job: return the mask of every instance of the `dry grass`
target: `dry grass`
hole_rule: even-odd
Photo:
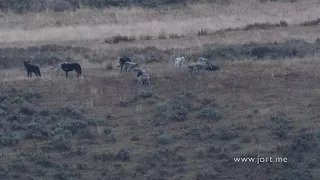
[[[89,40],[100,39],[102,42],[104,37],[112,37],[120,34],[123,36],[133,36],[138,37],[145,34],[156,37],[162,32],[169,34],[176,34],[188,36],[196,33],[201,29],[205,29],[212,32],[220,29],[242,27],[248,24],[260,22],[262,23],[267,22],[274,23],[281,19],[286,21],[290,24],[297,24],[312,19],[316,19],[318,15],[319,4],[314,0],[306,2],[284,3],[280,2],[274,3],[266,3],[262,4],[249,0],[247,1],[235,2],[228,6],[212,5],[190,5],[185,9],[165,10],[159,11],[136,8],[124,9],[117,9],[117,8],[94,11],[84,9],[73,12],[57,13],[32,13],[21,16],[13,14],[7,14],[0,19],[2,27],[0,30],[0,42],[4,43],[28,41],[50,41],[57,40],[61,41],[70,40]]]

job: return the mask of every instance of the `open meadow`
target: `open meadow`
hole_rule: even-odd
[[[92,4],[75,6],[68,0],[57,0],[62,6],[46,6],[34,4],[17,9],[11,4],[0,4],[0,179],[45,180],[191,180],[315,180],[320,178],[320,110],[320,2],[316,0],[269,0],[216,0],[193,3],[163,3],[159,4],[136,1],[134,5],[114,4],[109,7],[94,8]],[[118,66],[120,56],[128,56],[141,67],[148,68],[151,84],[137,85],[137,72],[121,72]],[[204,75],[190,75],[188,66],[199,57],[209,58],[220,69],[213,71],[206,71]],[[75,72],[70,72],[67,79],[63,70],[50,69],[57,63],[66,61],[81,63],[82,75],[77,77]],[[22,61],[40,66],[41,77],[28,77]],[[175,58],[182,56],[187,60],[181,71],[175,70]],[[236,158],[258,158],[261,163],[253,162],[236,162]],[[283,162],[263,162],[271,158]]]

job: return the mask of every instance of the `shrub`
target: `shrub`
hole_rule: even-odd
[[[212,108],[203,108],[199,111],[198,116],[198,117],[207,119],[214,120],[218,119],[218,116],[219,118],[217,111]]]
[[[226,128],[221,128],[223,129],[219,129],[216,135],[217,136],[219,140],[224,141],[229,141],[238,137],[238,134],[237,134],[232,131],[226,130]]]
[[[145,98],[149,98],[152,97],[152,92],[148,91],[147,91],[143,90],[145,91],[140,91],[139,93],[139,97]]]
[[[158,39],[167,39],[167,34],[165,32],[161,32],[160,34],[159,32]]]
[[[19,112],[23,114],[29,115],[33,115],[35,112],[35,110],[32,104],[28,103],[23,103],[20,108]]]
[[[289,136],[290,132],[293,127],[291,123],[291,118],[288,117],[284,114],[280,113],[275,116],[270,117],[270,120],[272,124],[270,125],[271,127],[272,132],[278,137],[276,138],[283,139],[287,139]]]
[[[168,106],[168,103],[165,101],[161,102],[160,102],[156,104],[156,108],[158,116],[159,115],[163,115],[163,116],[167,115],[165,114],[167,110]]]
[[[159,135],[159,143],[162,144],[166,144],[170,143],[170,139],[169,136],[165,135],[161,135],[160,137]]]
[[[103,131],[105,135],[107,135],[111,134],[112,130],[111,132],[111,129],[106,127],[106,129],[105,127]]]
[[[183,121],[187,119],[188,112],[187,108],[186,108],[181,105],[182,106],[174,106],[169,114],[169,118],[172,120],[181,121]]]
[[[24,100],[23,99],[19,97],[16,97],[12,99],[11,102],[13,103],[20,104],[24,102]]]
[[[170,34],[169,37],[171,39],[178,39],[184,37],[183,35],[174,34]]]
[[[153,38],[153,36],[149,35],[140,35],[139,39],[142,40],[152,40]]]
[[[22,133],[18,132],[14,132],[14,131],[12,132],[8,132],[4,134],[0,134],[0,146],[6,147],[7,146],[13,146],[19,143],[23,138]]]
[[[50,110],[49,110],[45,108],[44,108],[38,113],[42,116],[49,116],[50,114]]]
[[[119,34],[117,35],[112,37],[106,38],[105,38],[104,42],[107,43],[112,44],[116,44],[122,42],[130,42],[135,41],[136,38],[133,36],[124,36]]]
[[[126,161],[130,159],[130,155],[128,151],[126,151],[123,149],[122,149],[118,152],[117,157],[118,158],[122,161]]]
[[[178,121],[182,121],[186,120],[189,113],[189,111],[192,107],[193,103],[193,101],[195,97],[192,92],[189,91],[185,89],[175,95],[169,100],[168,101],[160,102],[156,104],[156,113],[158,116],[165,117],[171,120]]]
[[[83,117],[83,113],[79,111],[76,107],[70,106],[67,106],[60,108],[58,113],[60,113],[60,115],[64,115],[63,116],[72,118],[81,119]]]
[[[208,30],[202,29],[201,29],[197,32],[197,36],[204,36],[209,35]]]
[[[82,139],[93,139],[97,136],[96,132],[95,132],[90,128],[85,128],[87,129],[83,129],[79,131],[79,138]]]
[[[58,165],[53,162],[49,156],[41,156],[39,157],[38,157],[35,163],[36,164],[41,166],[45,168],[51,168],[58,167]]]
[[[287,27],[288,25],[288,23],[284,20],[282,20],[278,23],[268,23],[270,22],[262,23],[255,23],[246,25],[243,29],[244,30],[249,31],[247,30],[263,29],[268,29],[276,27]]]
[[[8,98],[8,95],[4,93],[1,93],[0,96],[0,103],[4,102],[4,100]]]
[[[47,130],[46,130],[44,125],[39,123],[33,122],[31,123],[29,123],[27,127],[28,127],[27,132],[25,134],[25,138],[44,139],[47,139],[49,136],[49,134]]]
[[[304,22],[299,25],[303,26],[315,26],[320,24],[320,18],[315,19],[317,20],[312,20]]]
[[[59,151],[64,152],[62,151],[67,151],[71,150],[71,146],[70,142],[60,138],[52,141],[51,141],[50,145],[51,143],[51,145],[50,149]]]

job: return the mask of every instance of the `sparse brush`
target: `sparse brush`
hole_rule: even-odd
[[[184,37],[183,35],[174,34],[170,34],[169,37],[171,39],[178,39]]]
[[[209,34],[208,30],[204,29],[200,29],[197,33],[197,36],[205,36],[209,35]]]
[[[320,18],[317,18],[319,19],[307,21],[300,24],[302,26],[315,26],[320,24]]]
[[[116,44],[122,42],[131,42],[136,40],[137,39],[133,36],[124,36],[119,34],[117,35],[112,37],[106,38],[105,38],[104,42],[110,44]]]
[[[287,27],[288,25],[288,23],[284,20],[282,20],[278,23],[268,23],[270,22],[262,23],[255,23],[246,25],[243,29],[243,30],[248,31],[248,30],[263,29],[268,29],[276,27]]]
[[[139,38],[139,40],[152,40],[153,38],[153,36],[149,35],[140,35]]]
[[[215,34],[224,33],[222,32],[236,31],[246,30],[245,31],[260,29],[268,29],[278,27],[287,27],[288,25],[288,24],[285,20],[281,20],[281,21],[274,23],[265,22],[265,23],[256,22],[256,23],[249,24],[243,27],[227,28],[217,30],[215,33]]]
[[[167,34],[165,32],[161,32],[158,36],[158,39],[167,39]]]

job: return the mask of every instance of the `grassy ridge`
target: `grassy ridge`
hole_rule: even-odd
[[[69,61],[71,62],[76,61],[80,62],[84,60],[94,63],[103,63],[109,61],[116,61],[120,55],[126,55],[132,57],[136,62],[141,63],[162,62],[173,58],[176,53],[176,49],[161,50],[154,47],[140,48],[133,48],[120,50],[115,53],[110,53],[106,51],[95,51],[88,48],[56,45],[44,45],[42,46],[34,46],[26,48],[4,48],[0,49],[1,59],[1,68],[8,68],[21,67],[22,63],[22,60],[31,60],[31,62],[44,66],[51,65],[58,62]],[[303,58],[309,56],[311,56],[320,51],[320,41],[318,38],[314,43],[310,43],[303,40],[292,40],[278,43],[278,42],[262,44],[255,43],[245,44],[217,45],[206,45],[201,48],[202,53],[188,53],[188,48],[180,53],[183,54],[191,61],[199,56],[210,58],[214,60],[233,60],[254,59],[258,60],[269,59],[298,58]]]
[[[0,10],[4,11],[11,10],[18,13],[33,12],[39,12],[49,10],[59,12],[69,10],[73,10],[78,9],[83,7],[96,8],[116,7],[139,6],[153,8],[160,6],[167,5],[187,4],[185,3],[192,2],[189,0],[132,0],[83,0],[79,1],[75,0],[66,0],[44,1],[32,0],[28,1],[18,0],[9,0],[7,1],[0,1]],[[217,3],[224,4],[229,3],[229,1],[214,0]],[[200,0],[192,1],[193,2],[204,2],[206,1]]]
[[[48,10],[52,11],[59,12],[70,10],[73,10],[85,7],[92,8],[120,7],[140,6],[141,7],[152,8],[165,7],[179,5],[179,6],[184,5],[188,3],[210,3],[224,5],[229,5],[233,0],[80,0],[82,1],[74,0],[61,0],[47,1],[31,0],[27,1],[21,0],[7,0],[0,2],[0,11],[12,11],[17,13],[36,12],[40,12]],[[292,1],[286,0],[260,0],[260,3],[273,2],[289,2],[291,3],[299,0],[290,0]]]

